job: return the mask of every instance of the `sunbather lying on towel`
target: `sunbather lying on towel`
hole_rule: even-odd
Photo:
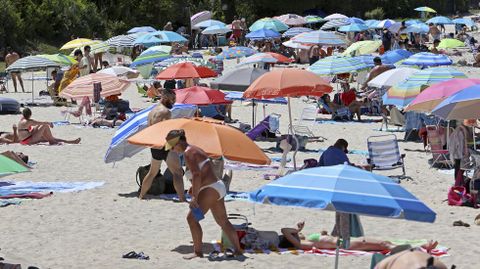
[[[80,143],[80,138],[73,140],[65,140],[56,138],[52,136],[51,128],[53,128],[53,124],[50,122],[41,122],[31,119],[32,112],[29,108],[25,108],[22,112],[23,116],[18,125],[18,138],[21,144],[26,145],[32,145],[44,142],[47,142],[51,145],[59,144],[61,142],[69,144],[76,144]]]
[[[390,256],[384,259],[378,263],[375,267],[375,269],[401,269],[420,268],[443,269],[447,269],[447,266],[441,262],[438,258],[433,257],[429,254],[421,250],[409,249]]]
[[[12,127],[13,132],[0,132],[0,144],[7,144],[16,143],[20,140],[18,140],[17,126],[14,124]]]
[[[322,249],[335,249],[338,238],[333,236],[328,235],[327,231],[322,231],[321,235],[313,235],[306,238],[300,233],[306,223],[303,222],[299,222],[296,228],[283,228],[281,231],[284,237],[280,247],[285,247],[285,240],[297,249],[310,250],[313,248]],[[351,239],[348,250],[371,251],[388,251],[397,246],[389,241],[385,241],[362,237],[362,238]],[[437,247],[438,242],[430,242],[421,247],[429,251]]]

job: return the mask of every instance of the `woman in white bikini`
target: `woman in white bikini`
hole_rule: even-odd
[[[206,153],[201,149],[195,146],[190,145],[187,143],[184,130],[172,130],[167,134],[166,141],[165,150],[172,150],[178,153],[182,153],[185,159],[187,168],[189,169],[192,175],[192,189],[190,206],[190,210],[187,216],[187,221],[189,225],[193,240],[194,254],[183,258],[190,259],[198,257],[203,257],[202,244],[202,240],[203,232],[198,220],[197,220],[195,211],[199,209],[204,214],[211,210],[216,223],[220,226],[234,246],[233,255],[241,255],[242,253],[238,237],[233,226],[228,219],[225,206],[224,198],[226,194],[226,188],[223,182],[216,177],[214,171],[212,163]]]

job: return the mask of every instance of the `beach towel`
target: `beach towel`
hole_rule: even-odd
[[[239,200],[246,201],[250,198],[248,193],[240,192],[228,192],[226,196],[224,198],[225,201],[234,201]],[[179,200],[180,202],[178,195],[176,194],[162,194],[157,197],[160,199],[178,202]],[[188,194],[185,195],[187,202],[191,202],[191,196]]]
[[[55,126],[63,126],[70,125],[70,122],[65,120],[61,121],[55,121],[51,123]]]
[[[20,200],[16,199],[9,199],[7,200],[0,200],[0,207],[5,207],[11,205],[18,205],[22,202]]]
[[[24,199],[41,199],[49,196],[53,194],[52,192],[46,193],[38,193],[34,192],[32,193],[14,194],[4,195],[0,195],[0,199],[17,199],[15,198]]]
[[[15,194],[35,193],[58,192],[76,192],[96,188],[104,185],[104,181],[80,182],[40,182],[18,181],[4,181],[0,183],[0,196]]]

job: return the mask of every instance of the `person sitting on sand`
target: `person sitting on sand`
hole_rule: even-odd
[[[323,104],[321,104],[326,106],[325,108],[326,110],[332,112],[330,113],[335,113],[336,111],[344,106],[332,102],[330,97],[327,93],[321,97]],[[361,108],[364,104],[364,102],[359,102],[361,101],[354,100],[347,106],[352,116],[356,115],[359,122],[360,120],[361,122]]]
[[[301,232],[305,226],[305,222],[297,222],[297,228],[282,228],[281,232],[283,236],[281,243],[281,247],[293,247],[304,250],[311,250],[312,248],[323,249],[336,249],[338,238],[333,236],[328,235],[327,231],[322,231],[321,234],[314,234],[306,238]],[[378,240],[370,238],[361,237],[351,240],[347,250],[370,251],[389,251],[398,246],[389,241]],[[429,241],[427,244],[420,246],[429,252],[435,248],[438,244],[438,242]]]
[[[26,145],[32,145],[44,142],[47,142],[51,145],[55,145],[60,143],[75,144],[80,143],[81,139],[79,138],[72,140],[66,140],[60,139],[53,137],[51,130],[53,127],[53,123],[49,122],[41,122],[31,119],[32,112],[29,108],[25,108],[22,112],[23,117],[18,124],[18,138],[21,144]]]
[[[234,247],[234,256],[242,254],[238,236],[233,226],[228,219],[226,211],[224,198],[226,195],[226,187],[223,181],[217,178],[215,174],[212,162],[208,156],[201,148],[188,144],[184,130],[171,130],[166,137],[165,150],[172,150],[179,154],[183,154],[187,167],[192,175],[192,189],[190,206],[190,210],[187,216],[187,221],[189,225],[193,241],[194,254],[190,256],[185,257],[185,259],[190,259],[198,257],[203,257],[202,242],[203,234],[196,211],[200,210],[202,215],[206,214],[210,209],[216,222],[220,226]]]
[[[0,132],[0,144],[8,144],[17,143],[19,142],[18,137],[17,126],[14,124],[12,127],[13,132]]]

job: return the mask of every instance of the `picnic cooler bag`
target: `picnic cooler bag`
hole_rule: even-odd
[[[240,241],[240,243],[245,235],[246,235],[249,225],[252,225],[248,221],[247,217],[243,215],[239,214],[235,214],[231,213],[233,214],[228,214],[228,220],[231,221],[234,228]],[[233,245],[229,240],[225,233],[222,230],[221,237],[221,244],[225,249],[228,248],[233,248]],[[241,247],[244,248],[245,246],[241,244]]]

